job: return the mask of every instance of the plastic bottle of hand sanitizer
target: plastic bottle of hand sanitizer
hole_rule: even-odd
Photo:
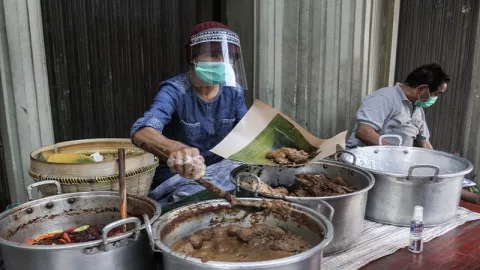
[[[424,228],[423,217],[423,207],[421,206],[416,206],[415,205],[414,210],[413,220],[411,220],[410,225],[410,237],[409,246],[408,248],[410,252],[417,253],[421,253],[423,250],[423,232]]]

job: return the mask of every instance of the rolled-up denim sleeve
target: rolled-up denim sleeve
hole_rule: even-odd
[[[165,125],[169,123],[178,103],[179,97],[178,91],[174,87],[170,85],[163,85],[160,89],[153,102],[149,110],[145,112],[143,116],[136,121],[133,125],[131,129],[130,136],[132,137],[136,132],[142,128],[146,127],[150,127],[162,132]]]

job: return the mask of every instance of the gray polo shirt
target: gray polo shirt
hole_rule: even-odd
[[[356,130],[359,123],[366,124],[373,127],[380,135],[389,134],[401,135],[403,142],[403,146],[413,146],[414,140],[429,140],[430,134],[425,119],[425,114],[423,109],[414,107],[412,103],[407,98],[400,87],[399,82],[395,86],[382,88],[365,97],[356,115],[356,122],[349,132],[351,133],[346,142],[346,148],[352,148],[366,145],[355,137]],[[394,139],[385,139],[392,144],[398,144],[398,140]]]

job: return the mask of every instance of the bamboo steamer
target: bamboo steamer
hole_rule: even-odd
[[[146,196],[150,189],[152,183],[155,170],[159,163],[157,159],[153,155],[138,148],[131,143],[130,139],[116,138],[108,139],[90,139],[70,141],[50,145],[34,150],[30,155],[30,164],[29,173],[35,182],[46,180],[55,180],[60,182],[63,193],[98,191],[119,191],[119,184],[117,158],[118,148],[124,148],[126,155],[125,169],[126,173],[126,185],[127,193],[142,196]],[[47,154],[56,153],[73,153],[89,155],[98,152],[105,157],[103,162],[81,163],[72,164],[70,163],[50,163],[38,159],[41,153]],[[48,185],[39,187],[43,197],[57,194],[56,187]]]

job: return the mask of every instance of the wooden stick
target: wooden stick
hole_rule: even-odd
[[[239,202],[236,200],[236,196],[232,195],[229,193],[215,186],[215,185],[208,181],[202,178],[201,178],[197,180],[196,180],[199,184],[218,195],[219,197],[228,201],[229,202],[233,205],[237,204]]]
[[[208,181],[203,178],[201,178],[195,181],[207,189],[213,192],[219,196],[220,198],[224,199],[229,202],[232,206],[238,205],[241,206],[253,207],[264,208],[268,207],[270,205],[263,202],[258,202],[250,203],[239,201],[237,200],[236,196],[232,195],[229,193],[215,186],[215,185]],[[154,147],[152,147],[149,149],[154,150],[152,154],[165,158],[167,161],[169,157],[164,153],[160,151]]]
[[[118,161],[119,183],[119,189],[121,201],[120,202],[120,218],[123,219],[127,218],[127,201],[126,186],[126,182],[125,161],[125,151],[123,148],[119,148],[121,149],[118,149]]]
[[[215,185],[208,181],[202,178],[196,180],[198,183],[207,189],[217,194],[220,198],[224,199],[229,202],[232,206],[243,206],[248,207],[263,208],[267,208],[271,207],[271,203],[263,200],[262,201],[254,202],[249,202],[241,201],[237,200],[237,197],[215,186]]]

